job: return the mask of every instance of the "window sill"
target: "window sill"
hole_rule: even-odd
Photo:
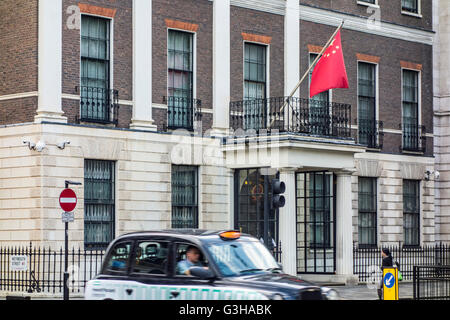
[[[405,11],[402,10],[401,13],[403,15],[412,16],[410,17],[421,18],[419,19],[423,18],[422,14],[416,13]]]
[[[418,151],[412,151],[402,150],[401,152],[403,153],[401,154],[417,155],[424,155],[424,152]]]
[[[369,7],[377,9],[380,9],[380,6],[378,4],[374,4],[362,1],[357,1],[357,5],[360,5]]]

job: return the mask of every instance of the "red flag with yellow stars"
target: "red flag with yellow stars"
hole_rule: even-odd
[[[335,37],[320,59],[317,63],[312,73],[310,87],[310,98],[326,90],[337,88],[348,88],[348,81],[342,49],[340,29]]]

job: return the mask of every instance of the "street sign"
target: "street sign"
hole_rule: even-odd
[[[76,206],[77,202],[77,198],[75,192],[71,189],[66,188],[61,192],[59,200],[60,206],[64,211],[65,212],[70,212],[74,210]]]
[[[27,271],[27,256],[25,255],[12,255],[10,261],[10,270],[13,271]]]
[[[75,221],[74,220],[74,213],[72,212],[64,212],[62,215],[62,222],[67,222],[67,223]]]
[[[398,269],[394,267],[384,267],[383,270],[383,300],[398,300]]]

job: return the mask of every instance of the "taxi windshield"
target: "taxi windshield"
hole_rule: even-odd
[[[211,243],[206,247],[212,258],[223,276],[227,277],[247,275],[254,273],[281,271],[277,263],[271,254],[262,243],[255,241],[234,241],[230,242],[223,242]]]

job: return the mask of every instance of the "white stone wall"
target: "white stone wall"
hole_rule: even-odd
[[[36,124],[0,129],[0,243],[10,242],[26,244],[30,241],[58,247],[62,245],[64,238],[64,225],[61,220],[61,212],[58,200],[66,179],[82,182],[83,186],[71,186],[77,194],[78,202],[75,212],[75,221],[69,224],[69,237],[71,246],[83,248],[84,234],[84,159],[110,160],[116,161],[116,236],[125,233],[139,231],[171,228],[171,164],[195,165],[199,167],[199,228],[218,229],[229,228],[229,208],[231,173],[220,164],[222,160],[218,152],[219,141],[205,138],[186,138],[174,135],[124,130],[99,129],[66,125]],[[47,145],[43,152],[31,151],[22,142],[24,135],[33,142],[44,141]],[[61,151],[56,145],[65,140],[72,142]],[[174,147],[182,149],[181,157],[172,154]],[[185,142],[181,148],[179,142]]]
[[[352,175],[353,229],[353,241],[358,243],[358,177],[377,177],[377,239],[378,243],[383,245],[387,244],[398,245],[399,242],[403,243],[403,179],[420,180],[420,240],[421,244],[429,244],[435,242],[434,187],[435,182],[432,178],[428,181],[424,180],[426,170],[434,171],[434,158],[422,157],[367,153],[363,154],[357,154],[355,161],[357,171]]]
[[[449,76],[450,72],[450,62],[448,58],[450,51],[450,24],[449,20],[450,16],[450,2],[445,0],[437,0],[433,2],[433,26],[435,33],[435,45],[433,46],[434,64],[434,110],[435,118],[434,123],[435,145],[434,149],[436,160],[436,169],[440,172],[440,176],[436,183],[436,219],[435,223],[437,235],[436,241],[450,242],[450,239],[450,145],[450,80]]]

